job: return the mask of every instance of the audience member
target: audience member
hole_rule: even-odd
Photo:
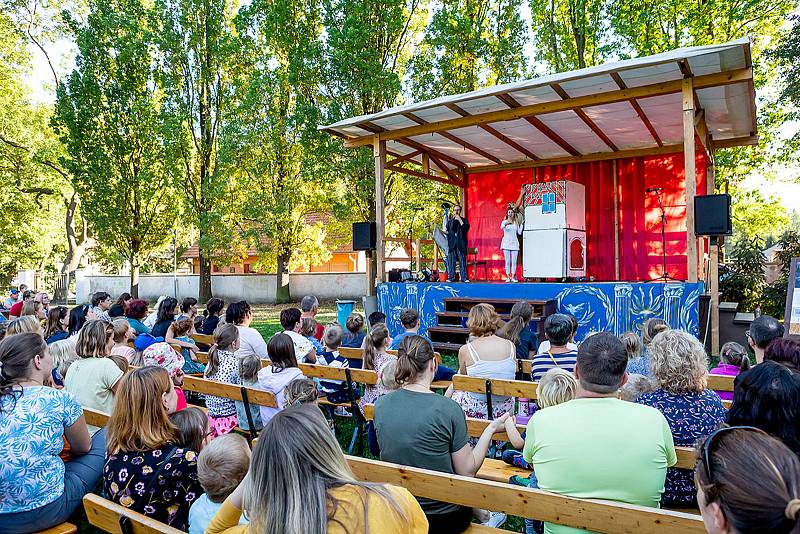
[[[48,316],[47,323],[44,334],[44,338],[48,344],[65,339],[69,337],[69,312],[67,308],[62,306],[57,306],[51,310]]]
[[[283,333],[287,335],[292,339],[295,349],[295,357],[299,363],[315,363],[317,356],[312,344],[300,333],[301,325],[301,311],[297,308],[288,308],[281,311],[280,316],[280,321],[281,325],[284,329]]]
[[[345,325],[346,330],[343,336],[342,347],[353,348],[358,348],[362,347],[365,334],[363,331],[364,323],[364,317],[360,314],[354,312],[349,315],[346,320]]]
[[[576,365],[577,349],[569,347],[570,340],[573,334],[573,324],[568,315],[555,313],[545,319],[544,330],[550,347],[542,354],[540,345],[539,353],[532,359],[532,380],[538,382],[547,371],[552,368],[561,368],[569,372],[573,371]]]
[[[392,339],[389,348],[391,350],[397,350],[405,337],[410,336],[417,335],[423,338],[432,344],[431,340],[425,335],[419,334],[420,324],[420,316],[417,310],[410,308],[401,310],[399,318],[404,331]]]
[[[190,335],[194,327],[191,317],[185,316],[175,321],[168,332],[172,332],[172,339],[167,341],[174,344],[179,343],[183,346],[190,345],[195,349],[183,348],[181,352],[184,359],[184,366],[183,368],[184,374],[205,373],[205,366],[199,362],[195,354],[199,349]]]
[[[184,374],[182,370],[184,362],[183,357],[168,344],[164,342],[156,342],[149,345],[142,350],[142,365],[147,366],[155,366],[160,367],[166,370],[173,384],[173,388],[177,399],[176,408],[179,411],[187,407],[187,402],[182,387]]]
[[[34,297],[34,301],[41,303],[44,311],[45,319],[49,314],[50,307],[49,309],[50,300],[49,296],[47,292],[37,292]]]
[[[337,323],[331,323],[325,329],[323,336],[323,340],[325,347],[325,351],[317,355],[315,363],[318,365],[323,365],[341,369],[345,369],[349,367],[349,363],[348,359],[340,355],[338,350],[341,344],[343,334],[341,326]],[[319,379],[320,392],[332,403],[344,403],[350,401],[350,392],[358,396],[358,391],[357,387],[353,386],[348,391],[348,384],[341,380]],[[343,409],[337,409],[338,414],[345,415]]]
[[[226,311],[225,323],[236,325],[239,332],[239,348],[236,353],[237,357],[242,358],[253,353],[260,359],[268,359],[267,344],[259,332],[250,326],[252,319],[252,313],[250,305],[245,301],[240,301],[229,304]]]
[[[32,316],[36,318],[40,323],[46,319],[46,315],[43,304],[39,302],[31,300],[30,301],[26,301],[23,305],[20,313],[20,317],[27,316]]]
[[[644,350],[647,350],[655,336],[662,332],[669,330],[670,328],[669,324],[664,320],[660,318],[650,318],[645,321],[642,326],[642,341],[644,346]]]
[[[106,437],[104,430],[91,437],[88,431],[81,406],[67,391],[44,386],[50,379],[54,362],[42,337],[32,333],[23,333],[4,339],[0,344],[0,456],[0,531],[11,534],[44,530],[64,522],[81,506],[83,496],[92,491],[101,478]],[[70,447],[71,459],[65,464],[58,455],[65,443]]]
[[[205,493],[198,498],[192,505],[189,512],[189,534],[204,534],[210,523],[225,501],[246,476],[249,468],[251,452],[246,439],[238,434],[228,434],[215,439],[205,447],[198,457],[197,462],[197,472],[200,483]],[[238,523],[243,526],[249,522],[243,516]]]
[[[7,330],[7,327],[9,323],[8,321],[3,321],[5,322],[0,322],[0,341],[5,338]]]
[[[319,302],[315,296],[311,295],[307,295],[301,300],[300,307],[302,314],[300,319],[309,319],[315,321],[315,329],[312,335],[317,341],[321,341],[324,331],[323,325],[316,321],[316,315],[318,314]]]
[[[116,366],[125,374],[130,369],[130,365],[128,360],[124,357],[117,354],[110,354],[106,357],[113,361]]]
[[[21,314],[22,308],[25,302],[34,300],[35,292],[28,290],[22,291],[22,298],[12,305],[9,309],[9,318],[15,317],[19,317]]]
[[[262,369],[261,360],[254,354],[249,354],[241,358],[237,358],[239,363],[239,374],[240,384],[247,387],[258,388],[258,372]],[[246,431],[251,431],[244,403],[236,400],[236,413],[239,428]],[[249,413],[255,430],[260,432],[263,428],[259,406],[251,403]]]
[[[516,349],[513,343],[496,335],[497,330],[501,322],[493,307],[488,304],[482,303],[472,307],[468,315],[467,324],[472,340],[460,348],[458,355],[460,374],[487,379],[502,379],[513,380],[517,369],[516,358]],[[492,395],[493,414],[489,414],[485,395],[463,391],[452,391],[452,386],[447,392],[463,409],[467,417],[483,419],[492,419],[500,417],[504,412],[512,412],[514,407],[514,397]]]
[[[313,347],[317,355],[318,355],[325,350],[321,342],[314,336],[318,326],[322,326],[314,319],[308,318],[302,318],[300,325],[300,334],[308,340],[308,341]]]
[[[710,370],[709,374],[723,376],[736,376],[742,372],[748,370],[751,364],[747,350],[741,344],[734,342],[727,342],[722,347],[720,351],[720,360],[716,368]],[[722,400],[733,400],[733,392],[715,390]]]
[[[187,318],[191,319],[193,325],[194,318],[197,316],[197,306],[198,302],[196,298],[192,297],[185,297],[182,301],[180,305],[180,313],[177,317],[176,320]]]
[[[283,391],[290,381],[303,377],[296,360],[294,346],[291,338],[283,333],[277,333],[271,338],[267,347],[267,352],[269,353],[270,365],[262,368],[258,373],[258,384],[259,388],[270,392],[275,396],[278,408],[260,406],[262,424],[266,427],[272,418],[281,410],[284,404]]]
[[[123,356],[129,364],[133,360],[136,351],[130,345],[136,337],[136,333],[127,320],[122,318],[116,318],[112,323],[114,344],[109,354]]]
[[[91,300],[92,310],[97,318],[108,322],[112,322],[108,312],[112,305],[111,296],[106,292],[101,291],[94,293]]]
[[[751,322],[750,326],[746,333],[746,335],[749,346],[754,352],[757,365],[764,361],[764,352],[769,343],[775,339],[783,337],[784,333],[784,328],[775,318],[765,315],[761,315]]]
[[[18,289],[13,288],[9,290],[9,296],[4,300],[3,306],[6,310],[10,309],[18,300],[20,294]]]
[[[430,343],[420,336],[407,336],[398,349],[398,358],[395,379],[402,388],[378,398],[375,407],[375,424],[381,460],[453,474],[474,476],[483,463],[494,433],[503,428],[510,414],[503,414],[489,423],[474,448],[470,446],[464,412],[455,401],[431,391],[430,387],[434,377],[437,363]],[[430,532],[445,533],[463,532],[469,527],[472,516],[472,508],[422,498],[418,498],[419,502],[429,521]],[[502,514],[494,514],[490,519],[492,526],[499,526],[503,518]]]
[[[408,491],[398,487],[357,481],[350,470],[339,445],[318,408],[310,404],[288,408],[276,415],[270,425],[270,431],[262,434],[254,448],[248,475],[225,501],[207,529],[208,534],[226,532],[275,534],[283,532],[318,534],[326,532],[402,532],[421,534],[428,532],[428,525],[417,503]],[[247,510],[250,526],[237,527],[243,508]],[[289,486],[293,491],[284,491]]]
[[[644,393],[653,391],[655,386],[652,379],[644,375],[638,374],[628,374],[628,378],[625,384],[619,389],[619,399],[630,402],[636,402],[639,397]]]
[[[800,376],[779,363],[769,361],[765,361],[738,375],[735,379],[733,403],[727,413],[726,422],[730,425],[747,425],[757,427],[777,437],[796,453],[800,455]]]
[[[239,362],[236,355],[239,345],[239,332],[236,326],[231,324],[226,324],[217,328],[214,335],[214,343],[208,351],[208,364],[205,370],[205,378],[215,381],[230,384],[239,384]],[[208,409],[208,416],[211,423],[212,438],[225,434],[233,430],[237,425],[237,413],[235,401],[230,399],[210,395],[206,395],[206,405]]]
[[[144,325],[148,328],[152,330],[158,320],[158,315],[160,308],[162,302],[169,297],[162,295],[158,297],[152,312],[142,321]]]
[[[392,361],[396,361],[396,357],[387,353],[390,339],[386,325],[379,323],[371,328],[365,339],[365,347],[363,357],[363,369],[377,371],[379,379],[377,385],[366,385],[364,394],[358,405],[363,412],[365,404],[374,404],[378,398],[397,388],[388,388],[382,383],[381,378],[385,373],[387,364]],[[379,449],[373,421],[367,421],[368,444],[371,454],[379,456]]]
[[[63,386],[63,380],[70,366],[79,358],[76,351],[77,336],[73,336],[69,338],[49,344],[48,348],[54,362],[53,373],[58,375],[57,380],[54,374],[54,382],[59,386]]]
[[[626,332],[620,335],[620,339],[625,347],[626,352],[628,356],[627,373],[631,375],[635,374],[647,377],[651,377],[650,361],[649,357],[642,351],[642,342],[638,334],[634,332]]]
[[[658,508],[663,489],[667,468],[675,464],[677,460],[669,425],[663,415],[653,408],[616,399],[617,392],[626,380],[627,354],[621,341],[610,333],[599,333],[585,339],[579,350],[575,372],[578,383],[578,392],[575,400],[535,412],[528,423],[523,454],[525,461],[533,465],[537,476],[539,488],[562,495],[610,500]],[[547,523],[544,531],[550,534],[584,531]]]
[[[781,364],[796,372],[800,372],[800,344],[795,339],[787,338],[776,338],[768,344],[764,352],[764,361],[773,361]]]
[[[701,446],[695,471],[698,504],[707,532],[713,534],[790,534],[798,531],[798,516],[800,512],[800,462],[795,454],[779,441],[758,429],[747,427],[723,427],[705,440]]]
[[[26,332],[35,333],[41,336],[43,333],[40,322],[32,314],[27,316],[22,316],[8,321],[6,328],[6,336],[10,336]]]
[[[134,299],[128,303],[125,309],[125,317],[137,334],[151,334],[151,329],[145,325],[142,321],[147,315],[148,306],[146,301],[141,299]]]
[[[708,361],[704,346],[693,335],[679,330],[666,330],[654,337],[649,346],[649,353],[655,385],[655,391],[641,394],[636,402],[657,409],[664,415],[671,429],[674,446],[693,446],[701,439],[710,434],[725,421],[726,411],[717,393],[706,388]],[[664,507],[690,508],[696,505],[696,494],[691,471],[686,469],[670,468],[667,472],[665,487],[661,502]]]
[[[205,309],[203,312],[204,317],[200,333],[207,335],[213,335],[219,323],[221,313],[225,306],[224,300],[217,298],[212,298],[207,301]]]
[[[199,453],[203,450],[206,445],[211,441],[212,433],[210,427],[209,419],[204,411],[198,407],[190,406],[182,410],[179,410],[169,414],[169,418],[172,423],[178,429],[178,435],[175,444],[179,447]]]
[[[169,418],[169,414],[176,411],[177,397],[168,373],[162,367],[146,366],[126,374],[120,382],[118,408],[112,412],[108,423],[107,452],[103,481],[104,494],[117,504],[184,531],[188,528],[188,515],[191,504],[202,492],[197,473],[197,453],[177,446],[179,431]]]
[[[579,326],[577,319],[573,316],[568,314],[563,314],[569,319],[572,326],[569,338],[565,346],[570,350],[577,351],[578,347],[574,340]],[[537,350],[537,354],[546,354],[551,348],[551,344],[549,339],[545,339],[539,343],[539,346]]]
[[[161,303],[158,308],[158,313],[156,322],[150,332],[152,336],[166,340],[168,330],[174,321],[175,317],[178,312],[177,304],[177,300],[168,296]]]
[[[303,404],[318,404],[318,391],[316,383],[311,378],[303,378],[294,380],[287,385],[284,390],[284,408],[288,408],[292,406],[297,406]]]
[[[515,346],[516,354],[516,358],[521,359],[531,359],[535,356],[538,346],[537,336],[530,327],[530,322],[533,311],[532,306],[526,301],[518,301],[512,306],[510,319],[498,330],[497,335],[511,341]]]
[[[134,299],[129,292],[123,292],[116,301],[111,307],[108,312],[109,317],[113,319],[124,316],[127,305]]]
[[[98,319],[89,306],[85,304],[81,304],[72,308],[69,313],[69,336],[77,335],[87,321]]]
[[[82,406],[107,413],[111,413],[114,407],[115,395],[118,382],[123,374],[114,362],[107,358],[114,344],[112,324],[101,320],[91,320],[85,324],[78,334],[77,339],[76,352],[79,357],[70,367],[70,371],[64,379],[64,386],[67,391],[73,394]],[[92,432],[96,431],[97,427],[89,427]]]
[[[378,324],[386,324],[386,315],[380,311],[376,311],[369,314],[368,319],[368,324],[370,328],[371,328]]]

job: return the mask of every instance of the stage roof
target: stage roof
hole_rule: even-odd
[[[698,132],[704,122],[709,137],[701,140],[710,150],[757,143],[756,113],[749,37],[722,44],[683,48],[660,54],[581,69],[395,107],[373,114],[346,119],[319,129],[344,138],[348,146],[372,145],[375,134],[387,142],[387,151],[397,159],[387,167],[404,160],[423,161],[423,153],[429,158],[431,171],[450,176],[457,173],[596,159],[607,159],[682,150],[683,134],[682,113],[684,80],[691,79],[697,113]]]

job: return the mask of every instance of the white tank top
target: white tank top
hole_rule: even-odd
[[[473,364],[466,367],[467,375],[473,377],[495,379],[499,379],[514,380],[517,368],[516,351],[514,344],[508,341],[510,349],[508,358],[500,360],[482,360],[473,346],[471,342],[466,345],[469,353],[473,360]],[[492,400],[493,404],[504,401],[509,397],[505,396],[492,395]],[[480,393],[472,393],[473,397],[480,399],[485,399],[485,395]]]

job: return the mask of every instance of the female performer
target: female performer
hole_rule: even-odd
[[[503,237],[501,243],[501,247],[505,260],[506,282],[516,283],[517,279],[515,278],[518,254],[519,252],[519,241],[517,236],[522,234],[523,227],[516,222],[515,211],[513,207],[509,206],[505,218],[501,223],[500,227],[503,232]]]

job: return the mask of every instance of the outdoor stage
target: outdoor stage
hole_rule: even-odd
[[[443,311],[443,298],[462,297],[504,299],[556,300],[557,311],[574,315],[580,323],[577,339],[581,340],[591,332],[607,331],[618,335],[626,331],[638,329],[645,320],[654,317],[664,318],[673,328],[685,330],[697,335],[699,330],[699,298],[703,290],[703,282],[691,283],[594,282],[576,283],[433,283],[415,282],[411,283],[382,283],[377,287],[378,308],[387,315],[387,325],[392,336],[402,331],[399,319],[400,311],[404,308],[419,309],[421,317],[420,332],[425,333],[428,327],[436,325],[436,311]]]

